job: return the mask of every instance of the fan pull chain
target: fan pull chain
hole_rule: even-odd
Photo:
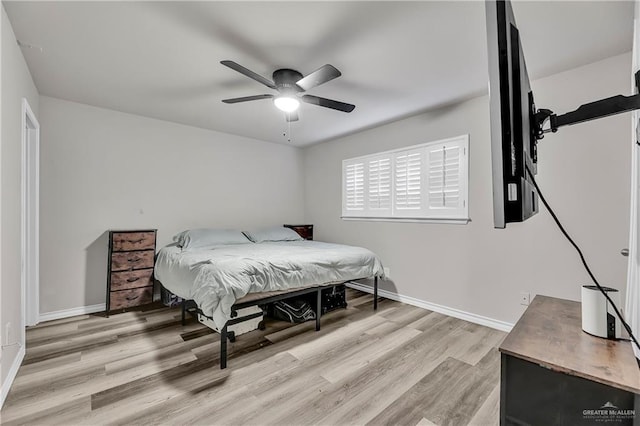
[[[289,118],[288,113],[284,113],[287,118],[287,126],[284,131],[283,134],[283,136],[287,138],[287,142],[291,143],[292,142],[291,127],[291,121],[289,121]]]

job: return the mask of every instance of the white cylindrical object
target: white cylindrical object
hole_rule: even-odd
[[[602,293],[596,286],[588,286],[582,286],[582,329],[589,334],[600,337],[613,339],[620,338],[621,334],[621,324],[614,310]],[[620,305],[620,294],[617,289],[606,287],[602,287],[618,308]]]

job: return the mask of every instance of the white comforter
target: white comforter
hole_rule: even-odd
[[[230,317],[231,306],[240,298],[251,292],[274,291],[383,275],[383,267],[377,256],[369,250],[359,247],[311,241],[292,241],[286,242],[257,243],[219,246],[203,250],[185,251],[174,245],[165,246],[158,253],[155,269],[155,276],[168,290],[185,299],[193,299],[204,313],[212,318],[218,327],[222,327]]]

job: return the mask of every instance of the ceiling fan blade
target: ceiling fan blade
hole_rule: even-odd
[[[349,113],[355,109],[355,105],[349,104],[342,102],[338,101],[315,96],[311,95],[303,95],[301,98],[303,102],[337,110]]]
[[[275,84],[270,80],[232,61],[228,60],[224,60],[220,62],[220,63],[246,76],[259,82],[272,89],[276,89]]]
[[[261,94],[263,95],[258,95],[242,97],[227,99],[222,100],[222,102],[229,104],[258,100],[270,98],[274,98],[274,95],[270,94]]]
[[[285,117],[287,122],[294,122],[299,120],[299,116],[297,111],[291,111],[293,112],[285,113]]]
[[[341,72],[330,64],[327,64],[314,71],[296,82],[296,85],[306,91],[314,87],[318,86],[338,77],[341,76]]]

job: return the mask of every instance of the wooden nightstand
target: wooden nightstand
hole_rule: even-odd
[[[307,240],[313,240],[313,224],[293,225],[289,224],[285,224],[282,226],[292,229],[297,232],[300,236]]]
[[[581,329],[581,306],[578,302],[537,295],[499,347],[501,353],[500,424],[536,424],[540,425],[563,424],[571,425],[580,424],[596,425],[600,424],[637,425],[640,408],[640,373],[630,342],[610,340],[589,335]],[[607,408],[608,403],[616,406],[611,409]]]
[[[106,312],[122,311],[126,308],[147,304],[153,302],[154,266],[156,239],[156,229],[149,230],[115,230],[109,231],[109,247]]]

